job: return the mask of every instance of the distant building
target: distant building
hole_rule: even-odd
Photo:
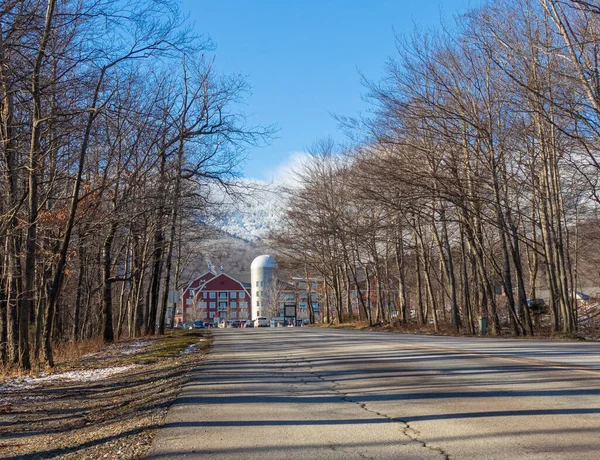
[[[250,318],[250,309],[251,299],[249,283],[244,282],[225,273],[221,266],[221,273],[217,274],[210,266],[209,270],[190,282],[183,290],[181,295],[182,301],[182,310],[181,319],[182,323],[188,323],[196,319],[207,321],[232,320],[245,320]]]
[[[371,311],[377,305],[379,293],[379,288],[384,294],[383,307],[389,314],[391,318],[399,317],[400,313],[397,309],[398,308],[397,301],[399,293],[398,288],[400,282],[397,275],[391,275],[389,281],[390,285],[386,286],[382,283],[379,287],[377,278],[373,275],[368,282],[366,274],[361,270],[357,270],[357,274],[356,278],[359,283],[352,283],[348,288],[348,293],[351,299],[352,315],[356,318],[360,317],[364,319],[365,309]],[[334,306],[332,306],[331,314],[335,315],[339,314]],[[370,298],[367,296],[370,292]]]
[[[269,255],[262,255],[255,258],[251,265],[251,287],[253,294],[253,301],[251,305],[251,318],[255,319],[260,316],[270,317],[277,316],[274,311],[277,307],[278,287],[276,282],[277,274],[277,264],[274,258]]]
[[[316,279],[309,279],[308,282],[305,278],[293,277],[290,284],[293,286],[293,293],[295,294],[297,303],[297,319],[306,320],[310,320],[310,307],[312,307],[314,314],[314,320],[317,324],[322,321],[321,298],[319,284]],[[291,292],[286,292],[289,300]],[[309,297],[309,290],[310,292],[310,300]]]
[[[315,321],[320,323],[321,319],[320,297],[318,291],[318,284],[313,280],[309,280],[310,286],[304,278],[293,278],[286,280],[280,278],[275,259],[269,255],[262,255],[254,259],[251,266],[251,278],[252,300],[251,315],[253,319],[259,316],[264,316],[270,319],[277,318],[291,320],[310,320],[310,308],[312,307]]]
[[[251,276],[243,275],[228,275],[222,266],[219,274],[210,264],[207,270],[188,284],[181,292],[181,301],[177,306],[176,322],[189,323],[197,319],[216,322],[220,320],[240,320],[255,319],[259,316],[264,316],[270,319],[275,318],[301,320],[310,320],[310,308],[312,307],[315,322],[322,322],[321,296],[318,282],[312,279],[307,282],[304,278],[294,277],[288,280],[278,279],[277,264],[273,256],[263,255],[254,259],[251,266]]]

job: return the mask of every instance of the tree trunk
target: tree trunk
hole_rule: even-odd
[[[421,268],[421,258],[419,253],[418,244],[418,238],[416,228],[416,226],[413,226],[413,232],[415,247],[414,258],[415,256],[415,270],[416,280],[417,302],[417,324],[422,327],[425,323],[423,307],[422,289]]]
[[[103,249],[103,310],[102,308],[103,339],[105,343],[110,343],[114,342],[113,316],[112,311],[112,286],[111,273],[112,263],[111,252],[113,243],[117,228],[117,223],[113,222],[110,227],[108,234],[104,242]]]
[[[400,310],[400,317],[402,324],[406,325],[408,321],[407,310],[406,282],[405,277],[405,270],[404,266],[405,262],[404,249],[404,243],[402,237],[401,230],[396,229],[396,238],[395,251],[396,267],[398,271],[398,298]]]
[[[79,262],[79,268],[77,288],[73,324],[73,328],[71,338],[72,342],[77,342],[80,335],[80,327],[81,305],[84,287],[85,271],[85,253],[83,243],[82,233],[80,231],[79,238],[78,252]]]

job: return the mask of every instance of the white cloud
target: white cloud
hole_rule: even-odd
[[[275,169],[269,172],[268,177],[270,177],[275,186],[282,186],[293,187],[298,186],[298,174],[306,164],[310,157],[310,154],[303,152],[291,152],[288,156],[285,162],[278,164]]]

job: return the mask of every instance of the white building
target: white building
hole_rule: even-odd
[[[261,255],[254,259],[251,265],[251,294],[252,298],[251,313],[251,318],[255,319],[259,316],[264,316],[270,319],[271,315],[271,309],[272,305],[270,300],[273,296],[273,289],[276,288],[277,264],[274,258],[269,255]]]

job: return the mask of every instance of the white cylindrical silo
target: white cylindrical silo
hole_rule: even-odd
[[[277,264],[274,258],[269,255],[261,255],[254,259],[251,265],[251,296],[252,300],[251,309],[251,317],[254,321],[258,316],[263,316],[270,319],[271,313],[270,297],[273,290],[272,286],[276,281],[276,274]]]

